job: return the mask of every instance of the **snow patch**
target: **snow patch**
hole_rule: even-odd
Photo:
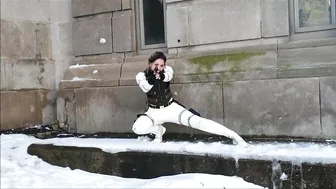
[[[75,77],[70,81],[79,81],[92,80],[99,80],[99,79],[85,78]]]
[[[94,66],[94,64],[84,65],[86,64],[80,64],[82,65],[77,64],[76,65],[72,65],[68,68],[72,69],[79,68],[83,68],[87,67]]]
[[[282,180],[288,180],[288,176],[284,173],[283,172],[280,178]]]

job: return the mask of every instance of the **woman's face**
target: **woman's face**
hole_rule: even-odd
[[[157,68],[157,72],[159,72],[163,70],[165,66],[164,60],[162,59],[157,59],[155,62],[151,63],[150,68],[155,71],[156,66]]]

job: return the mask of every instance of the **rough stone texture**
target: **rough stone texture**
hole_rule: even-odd
[[[37,22],[48,22],[50,18],[50,1],[48,0],[23,0],[25,1],[19,0],[1,0],[1,19],[10,20],[21,20]],[[3,27],[2,23],[1,22],[1,27]],[[33,14],[32,12],[33,9]]]
[[[188,10],[189,12],[188,2],[183,2],[185,3],[179,3],[169,4],[168,3],[166,12],[167,18],[166,17],[167,27],[167,47],[170,48],[189,45],[189,29]]]
[[[266,52],[248,52],[243,54],[237,53],[231,53],[214,55],[198,56],[193,58],[202,58],[194,63],[192,59],[188,60],[184,59],[176,59],[176,61],[173,68],[174,68],[176,74],[174,79],[174,83],[187,83],[198,82],[221,81],[249,80],[261,79],[265,79],[276,78],[277,70],[277,56],[275,52],[271,51]]]
[[[37,124],[50,123],[55,120],[54,109],[53,111],[54,106],[53,95],[51,91],[47,90],[42,90],[36,91],[22,91],[21,92],[15,91],[7,91],[1,92],[1,130],[5,130],[15,128],[20,128]]]
[[[124,86],[129,85],[137,85],[135,78],[137,73],[143,71],[147,68],[148,64],[147,62],[143,61],[144,62],[132,63],[124,63],[122,66],[122,71],[120,79],[120,85]]]
[[[50,60],[18,59],[20,60],[12,59],[7,59],[4,61],[5,69],[5,89],[8,90],[31,89],[54,89],[55,87],[54,63]]]
[[[321,105],[321,117],[322,129],[323,135],[336,139],[336,101],[335,103],[336,95],[336,77],[329,77],[327,78],[321,78],[320,81],[320,85]]]
[[[86,148],[67,146],[55,146],[51,144],[31,144],[27,150],[28,154],[36,156],[53,165],[78,169],[85,171],[128,178],[150,179],[165,176],[187,173],[199,173],[212,174],[242,177],[246,181],[269,188],[290,189],[308,188],[313,189],[336,189],[335,173],[336,169],[336,164],[307,164],[309,163],[296,164],[291,162],[275,161],[266,161],[255,159],[240,159],[236,160],[219,156],[203,155],[171,154],[156,152],[149,152],[133,151],[113,153],[113,154],[105,152],[97,148]],[[288,176],[288,180],[281,180],[280,177],[284,173]]]
[[[82,133],[109,132],[131,132],[132,126],[137,114],[142,113],[145,109],[145,96],[139,87],[135,87],[119,87],[97,88],[77,89],[75,90],[76,98],[76,116],[77,132]]]
[[[74,90],[58,90],[57,93],[57,120],[59,121],[60,127],[67,129],[70,132],[76,132],[76,111],[75,106],[76,102]]]
[[[265,187],[272,188],[271,178],[272,170],[272,162],[270,161],[256,160],[252,161],[248,159],[242,159],[238,160],[238,162],[239,167],[238,168],[237,175],[245,180],[249,182],[252,182]]]
[[[81,55],[85,55],[105,53],[112,53],[112,36],[111,25],[112,13],[105,13],[107,14],[102,14],[86,18],[76,19],[73,26],[73,48],[75,56]],[[103,44],[99,42],[101,37],[102,38],[106,39],[106,43]]]
[[[273,37],[278,36],[289,35],[289,25],[288,0],[261,0],[262,20],[262,37]]]
[[[6,86],[6,78],[5,73],[6,75],[5,66],[5,62],[3,58],[1,56],[0,69],[0,88],[1,92],[3,90],[5,90]]]
[[[121,0],[72,0],[72,8],[73,14],[72,12],[73,17],[95,14],[100,13],[110,12],[120,10],[122,5]]]
[[[134,27],[132,26],[132,22],[131,20],[133,15],[131,10],[127,11],[114,12],[113,15],[112,21],[113,33],[113,51],[116,52],[127,52],[132,51],[132,46],[133,42],[132,37],[132,30]]]
[[[122,2],[122,9],[124,10],[131,9],[132,8],[132,4],[131,0],[121,0]]]
[[[64,78],[64,74],[65,74],[69,67],[73,62],[73,57],[67,57],[69,58],[60,59],[56,59],[55,62],[55,85],[56,89],[58,89],[60,84]]]
[[[1,130],[5,130],[13,128],[18,128],[27,126],[32,125],[37,123],[37,117],[36,96],[36,92],[34,91],[17,92],[11,91],[1,92],[0,98],[1,102]]]
[[[51,58],[50,30],[50,25],[47,23],[19,22],[21,21],[9,21],[1,20],[1,47],[7,47],[1,49],[1,57],[22,58]]]
[[[242,0],[230,1],[232,0],[211,1],[203,0],[201,1],[191,1],[189,9],[189,44],[194,45],[239,40],[258,38],[261,38],[260,23],[261,19],[260,0],[254,0],[250,1]],[[182,28],[178,28],[175,30],[179,30]],[[208,37],[210,33],[212,37]],[[183,18],[181,22],[184,22]],[[173,25],[168,27],[174,27]]]
[[[36,106],[38,111],[37,112],[37,117],[38,123],[51,123],[55,121],[56,119],[56,103],[55,98],[56,100],[56,95],[54,91],[46,90],[39,90],[37,91],[36,92],[37,97],[36,95],[37,100],[36,101],[37,105]]]
[[[230,85],[223,88],[224,94],[225,125],[231,128],[237,130],[239,134],[246,135],[279,135],[320,137],[320,122],[319,99],[319,82],[318,78],[310,78],[308,79],[286,79],[255,81],[232,82]]]
[[[92,14],[92,0],[72,0],[72,13],[73,17],[81,16],[85,15]]]
[[[331,76],[336,76],[336,54],[333,52],[336,52],[336,46],[324,46],[322,47],[311,47],[292,49],[280,50],[278,54],[279,54],[278,68],[279,68],[278,73],[278,78],[303,77]]]
[[[50,18],[51,23],[58,23],[71,22],[72,16],[72,0],[50,0]],[[71,35],[71,32],[70,33]]]
[[[336,64],[336,45],[332,45],[334,46],[311,47],[302,48],[288,49],[279,50],[278,54],[279,58],[279,65],[278,63],[279,68],[288,68],[286,69],[295,68],[315,67],[319,66],[330,65]]]
[[[325,164],[327,165],[319,164],[311,164],[303,163],[302,165],[303,179],[305,183],[306,188],[322,189],[326,188],[335,189],[336,187],[336,165],[334,164]]]
[[[222,83],[220,82],[218,83],[204,83],[182,84],[173,84],[171,88],[173,94],[173,98],[183,104],[187,109],[192,108],[201,114],[202,117],[207,118],[222,124],[224,123],[223,117],[223,113],[222,88]],[[173,124],[167,124],[167,133],[171,132],[174,133],[204,133],[201,131],[187,127]]]
[[[62,59],[67,58],[72,56],[72,22],[59,22],[61,23],[56,22],[58,23],[53,23],[50,25],[51,29],[52,49],[52,55],[53,59]]]
[[[121,0],[91,0],[92,2],[92,13],[97,13],[108,12],[112,11],[121,10]]]

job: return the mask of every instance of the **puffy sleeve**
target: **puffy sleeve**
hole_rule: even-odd
[[[136,76],[136,81],[140,88],[146,93],[151,90],[151,89],[153,86],[154,85],[150,85],[146,79],[145,74],[144,72],[139,72]]]
[[[168,66],[165,66],[165,73],[164,73],[165,75],[165,79],[162,81],[167,82],[168,82],[172,80],[173,78],[174,71],[173,71],[172,67]]]

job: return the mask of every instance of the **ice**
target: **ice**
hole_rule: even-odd
[[[21,134],[13,134],[11,135],[1,135],[1,188],[216,188],[221,189],[256,188],[264,188],[245,181],[241,178],[234,176],[213,175],[197,173],[158,177],[153,179],[146,179],[124,178],[113,176],[91,173],[76,169],[72,170],[68,168],[53,166],[43,161],[38,157],[27,154],[27,147],[33,143],[56,143],[60,145],[95,146],[100,144],[103,149],[122,150],[128,147],[143,146],[148,145],[136,139],[94,139],[72,138],[62,138],[41,140]],[[122,145],[117,149],[113,148],[114,144]],[[177,143],[175,147],[180,145],[185,143]],[[160,144],[164,146],[167,144]]]

